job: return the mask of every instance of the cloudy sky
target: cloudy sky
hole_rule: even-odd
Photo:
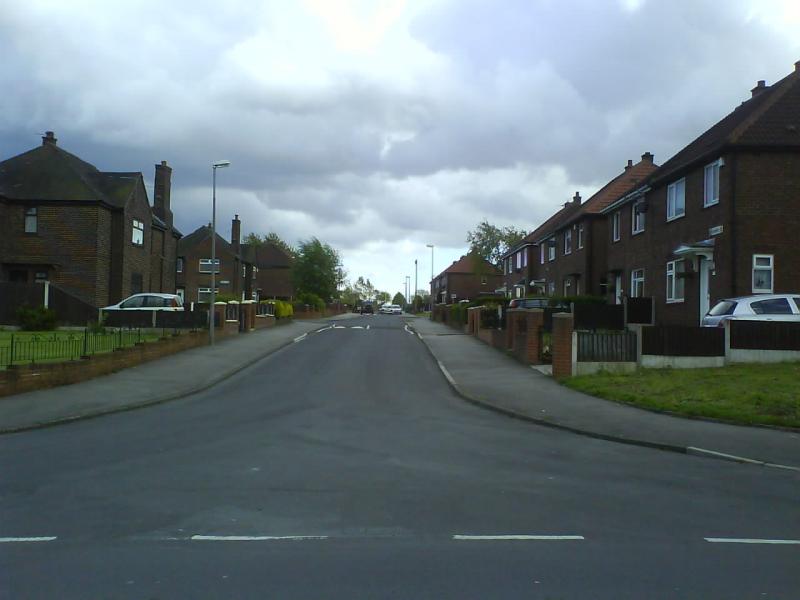
[[[435,245],[435,271],[442,270],[466,250],[465,233],[483,219],[531,230],[579,190],[585,198],[647,150],[661,163],[747,97],[758,78],[771,83],[789,73],[800,56],[800,2],[794,0],[404,0],[144,1],[30,0],[4,3],[0,16],[0,159],[37,146],[44,130],[55,130],[60,145],[103,170],[143,171],[152,195],[153,164],[166,159],[173,167],[172,204],[177,226],[186,234],[210,219],[211,162],[220,158],[233,161],[218,177],[218,219],[227,238],[232,214],[241,215],[244,232],[276,232],[291,243],[315,235],[340,250],[351,279],[363,274],[381,289],[398,292],[419,259],[420,288],[430,279],[430,243]]]

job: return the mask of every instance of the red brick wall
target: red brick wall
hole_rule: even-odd
[[[552,361],[553,377],[557,379],[563,379],[572,375],[572,346],[573,318],[571,314],[560,313],[553,316],[552,353]]]

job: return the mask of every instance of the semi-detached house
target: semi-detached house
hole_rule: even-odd
[[[606,243],[608,280],[613,281],[609,296],[653,296],[657,323],[695,326],[712,305],[719,299],[761,293],[787,293],[800,291],[800,257],[797,252],[797,236],[800,229],[800,61],[793,72],[770,87],[760,80],[746,101],[663,164],[635,190],[621,196],[602,210],[609,223]]]

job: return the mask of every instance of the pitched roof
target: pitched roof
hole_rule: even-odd
[[[752,91],[753,96],[703,133],[667,161],[650,180],[655,183],[675,175],[679,171],[697,162],[711,158],[727,146],[787,146],[800,147],[800,61],[794,65],[796,70],[771,86],[766,86],[762,80]]]
[[[177,252],[178,256],[185,256],[194,247],[211,237],[211,229],[210,225],[205,225],[200,227],[191,233],[184,236],[178,241]],[[216,244],[218,250],[223,250],[229,254],[233,254],[233,250],[229,242],[225,240],[217,231],[216,236]]]
[[[261,244],[241,244],[242,255],[250,262],[254,263],[259,269],[264,268],[287,268],[291,266],[291,258],[281,248],[274,244],[270,243],[265,243]]]
[[[658,169],[658,165],[654,163],[652,154],[644,153],[641,161],[634,165],[631,160],[622,173],[610,181],[584,203],[581,208],[582,214],[599,214],[614,201],[632,191]]]
[[[101,201],[116,207],[123,207],[134,191],[142,173],[123,173],[101,172],[95,166],[60,148],[53,141],[11,158],[0,162],[0,195],[7,198],[20,200],[75,201]]]
[[[440,273],[437,277],[446,273],[451,274],[472,274],[476,272],[475,267],[475,259],[482,261],[488,270],[488,274],[499,274],[501,273],[499,269],[488,261],[481,257],[477,257],[474,255],[468,254],[463,256],[458,260],[453,262],[450,266]]]

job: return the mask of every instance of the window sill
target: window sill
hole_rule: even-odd
[[[719,200],[717,199],[716,201],[708,203],[704,203],[703,206],[703,208],[707,208],[715,206],[719,204]]]
[[[667,299],[666,302],[668,304],[681,304],[685,302],[685,299],[671,299],[673,300]]]
[[[645,230],[643,228],[642,230],[634,231],[631,232],[631,237],[644,233]]]
[[[618,239],[612,239],[612,243],[617,243],[621,241],[621,238],[616,238]]]
[[[753,289],[752,292],[754,294],[772,294],[774,293],[772,289],[767,290],[763,289]]]
[[[671,217],[667,217],[666,222],[670,222],[678,220],[682,218],[684,218],[686,213],[685,212],[682,214]]]

